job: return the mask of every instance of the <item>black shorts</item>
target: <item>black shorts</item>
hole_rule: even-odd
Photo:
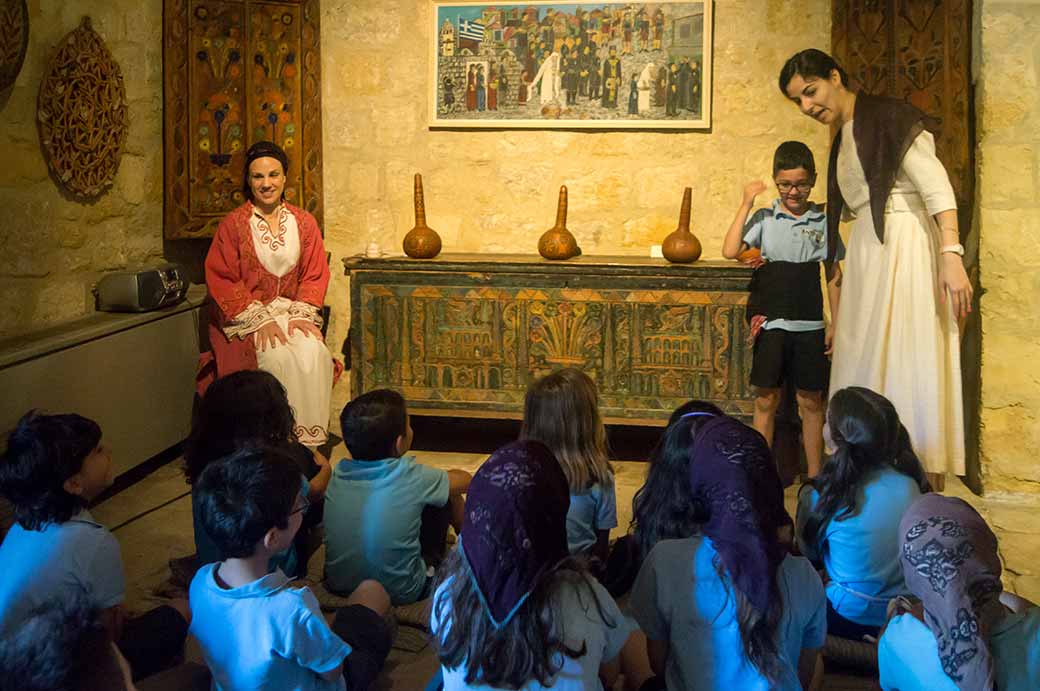
[[[371,609],[362,605],[355,604],[339,609],[330,628],[351,647],[352,651],[344,660],[344,676],[347,681],[347,688],[353,691],[367,691],[377,678],[391,649],[392,643],[390,627],[384,618]]]
[[[756,339],[753,352],[753,361],[750,379],[752,385],[763,388],[780,388],[784,381],[790,380],[798,390],[811,391],[825,391],[828,386],[830,363],[825,353],[825,329],[800,332],[791,332],[780,329],[763,329]]]

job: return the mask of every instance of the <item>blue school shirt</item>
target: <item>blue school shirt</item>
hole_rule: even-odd
[[[892,618],[879,642],[878,659],[881,687],[886,691],[957,691],[957,686],[943,671],[935,637],[927,626],[911,614],[902,614]],[[994,628],[990,635],[990,649],[994,664],[995,688],[1004,691],[1014,691],[1040,688],[1040,608],[1034,607],[1024,612],[1007,614]]]
[[[120,604],[125,600],[125,583],[119,545],[112,533],[95,521],[85,508],[65,523],[49,523],[41,530],[26,530],[17,524],[11,527],[0,547],[0,639],[17,628],[33,610],[53,599],[67,600],[78,593],[85,593],[92,606],[104,610]]]
[[[819,496],[816,491],[807,489],[800,494],[798,511],[799,543],[803,554],[821,559],[831,580],[826,587],[827,597],[836,612],[850,621],[867,626],[882,626],[886,621],[888,601],[897,596],[911,594],[905,583],[899,559],[899,523],[906,510],[920,495],[920,490],[913,479],[887,466],[870,474],[864,480],[857,496],[859,512],[842,520],[832,519],[825,528],[822,554],[816,555],[813,548],[801,539],[801,526],[809,512],[818,502]]]
[[[823,205],[811,203],[805,213],[797,217],[785,208],[781,200],[777,198],[770,207],[757,210],[745,224],[743,240],[749,247],[761,249],[763,259],[770,261],[799,262],[823,262],[827,256],[826,214]],[[824,321],[773,319],[764,324],[763,329],[781,329],[794,332],[819,330],[825,327]],[[844,259],[845,249],[842,240],[839,236],[836,260]]]
[[[554,595],[557,632],[562,631],[564,644],[577,651],[584,645],[587,653],[577,659],[557,654],[553,661],[562,667],[547,688],[533,679],[521,687],[521,691],[602,691],[603,687],[599,679],[599,666],[615,659],[635,627],[634,622],[622,614],[612,596],[591,575],[586,583],[581,582],[579,574],[573,574],[574,580],[562,581]],[[465,665],[452,669],[442,668],[444,684],[443,691],[495,691],[495,687],[478,684],[465,684]],[[431,633],[442,640],[450,630],[451,620],[445,620],[443,628],[438,617],[438,606],[433,606],[431,616]],[[433,600],[436,604],[450,582],[450,578],[438,588]],[[486,616],[482,612],[474,616]]]
[[[778,570],[779,589],[783,602],[783,611],[778,627],[778,639],[783,675],[778,686],[773,687],[745,657],[736,615],[736,607],[728,582],[720,577],[715,564],[718,554],[709,537],[695,537],[685,539],[660,541],[650,552],[642,566],[633,587],[630,604],[633,615],[650,640],[668,641],[670,645],[666,668],[667,689],[687,689],[733,691],[801,691],[797,670],[801,650],[822,648],[826,635],[826,601],[822,582],[809,561],[801,557],[786,556]]]
[[[576,555],[589,549],[597,543],[597,530],[609,530],[615,528],[618,524],[615,490],[613,478],[605,484],[596,484],[582,494],[570,494],[570,505],[567,515],[567,533],[569,552]]]
[[[343,460],[336,466],[326,492],[324,514],[326,554],[325,583],[334,591],[344,594],[351,592],[365,579],[374,579],[383,585],[395,606],[417,601],[426,585],[426,565],[421,556],[420,535],[422,512],[427,505],[442,507],[449,501],[449,481],[447,472],[416,463],[412,456],[371,461]]]
[[[214,578],[220,562],[202,566],[190,584],[189,598],[192,615],[190,632],[199,642],[205,661],[212,674],[214,691],[236,691],[248,689],[277,689],[281,691],[343,691],[347,688],[343,675],[332,682],[318,676],[338,667],[351,652],[351,647],[331,631],[322,614],[317,600],[307,588],[288,588],[290,580],[283,572],[277,571],[249,584],[233,589],[223,589]]]

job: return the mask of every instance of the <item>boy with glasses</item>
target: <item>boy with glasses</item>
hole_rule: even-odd
[[[189,586],[193,616],[190,631],[198,640],[216,689],[279,689],[303,691],[367,691],[376,680],[392,644],[391,632],[384,618],[391,604],[385,590],[376,581],[366,580],[354,590],[329,627],[313,594],[306,588],[289,587],[290,578],[279,570],[268,574],[268,559],[287,548],[300,526],[308,504],[300,490],[298,465],[281,449],[246,449],[207,466],[195,486],[205,529],[227,559],[202,566]]]
[[[832,325],[827,325],[823,318],[823,299],[820,281],[820,265],[828,256],[825,208],[808,200],[817,176],[811,150],[803,142],[789,141],[781,144],[774,153],[773,176],[780,197],[769,207],[760,209],[748,218],[757,195],[765,191],[766,185],[761,181],[750,182],[744,189],[742,202],[724,240],[722,254],[731,260],[752,247],[761,250],[761,260],[752,278],[747,310],[755,350],[750,380],[755,389],[754,426],[772,446],[776,412],[779,405],[782,384],[790,379],[795,387],[809,478],[820,471],[823,449],[823,431],[833,323],[838,314],[841,280],[839,261],[844,257],[844,246],[837,247],[836,262],[825,268]]]

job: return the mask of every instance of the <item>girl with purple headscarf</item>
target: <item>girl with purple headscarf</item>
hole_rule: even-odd
[[[569,482],[547,446],[537,441],[517,441],[498,450],[478,469],[469,487],[459,545],[443,566],[433,600],[431,627],[441,663],[445,691],[505,689],[595,691],[612,686],[619,672],[619,654],[632,629],[607,591],[568,552],[566,520],[570,499]]]
[[[699,536],[659,542],[648,554],[633,588],[631,603],[634,616],[646,634],[653,672],[665,677],[668,690],[789,691],[811,688],[826,632],[825,593],[817,573],[805,558],[790,556],[780,535],[790,527],[790,519],[784,507],[781,481],[762,435],[732,417],[716,416],[693,431],[688,478],[692,496],[703,518]]]
[[[907,585],[920,602],[919,606],[901,602],[900,612],[892,618],[879,641],[878,655],[881,687],[903,691],[1013,691],[1040,688],[1040,609],[1023,599],[1003,593],[996,537],[979,514],[962,499],[927,493],[910,506],[900,522],[901,561]]]

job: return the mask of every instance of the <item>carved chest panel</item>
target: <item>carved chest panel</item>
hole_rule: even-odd
[[[570,366],[582,369],[596,381],[605,422],[661,425],[676,407],[693,398],[711,400],[728,412],[747,417],[753,412],[749,377],[751,357],[744,314],[750,270],[731,262],[704,262],[679,266],[661,260],[626,257],[583,257],[560,264],[525,255],[477,255],[445,254],[434,260],[348,258],[344,260],[351,283],[350,345],[353,395],[379,388],[400,390],[416,414],[521,418],[525,391],[532,381],[554,370]]]

